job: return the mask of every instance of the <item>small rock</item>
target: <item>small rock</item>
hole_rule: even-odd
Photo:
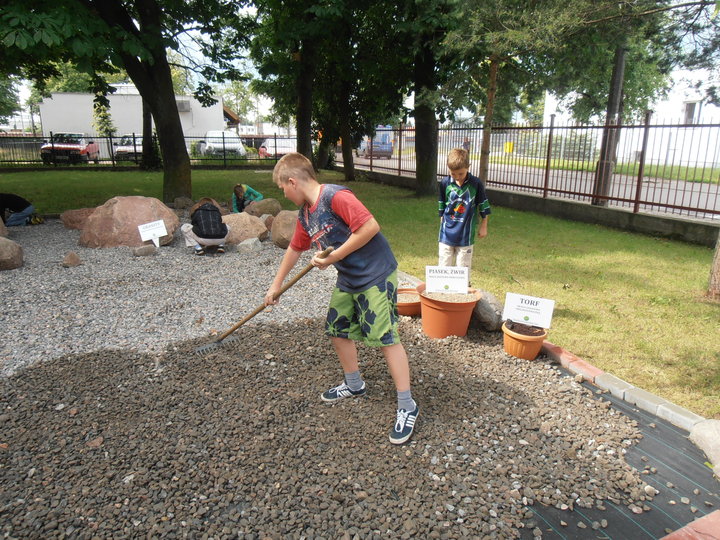
[[[98,436],[86,442],[85,445],[90,448],[98,448],[103,444],[104,440],[103,436]]]
[[[145,244],[145,245],[134,247],[132,249],[132,255],[136,257],[141,257],[150,256],[155,254],[159,251],[154,244]]]
[[[81,260],[77,253],[73,251],[67,253],[62,262],[62,266],[66,268],[76,267],[82,264]]]

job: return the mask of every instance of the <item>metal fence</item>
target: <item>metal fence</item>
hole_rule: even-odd
[[[82,164],[103,167],[132,166],[139,164],[142,156],[142,134],[129,134],[121,136],[105,137],[89,135],[77,138],[76,148],[68,150],[61,134],[51,134],[45,137],[0,134],[0,166],[35,166],[39,165],[60,166]],[[186,147],[193,165],[216,166],[220,167],[256,163],[264,163],[296,149],[296,137],[273,134],[271,135],[241,135],[233,137],[223,135],[215,140],[207,140],[203,137],[185,137]]]
[[[634,212],[669,214],[698,219],[720,219],[720,124],[651,124],[647,120],[644,124],[600,126],[577,125],[521,126],[494,126],[491,132],[487,186],[491,187],[628,209]],[[415,131],[411,126],[391,129],[394,145],[393,155],[389,159],[354,157],[356,168],[401,175],[415,176]],[[438,164],[437,169],[438,178],[447,175],[446,158],[451,148],[464,147],[470,151],[471,171],[478,172],[483,132],[482,127],[452,126],[439,128]],[[615,163],[607,173],[607,189],[598,193],[597,187],[603,168],[597,169],[603,137],[610,137],[614,151]],[[342,163],[342,156],[338,154],[338,163]]]
[[[648,116],[644,124],[600,126],[579,125],[519,126],[493,126],[490,138],[488,186],[538,195],[629,209],[634,212],[668,214],[699,219],[720,219],[720,124],[650,124]],[[223,139],[212,147],[201,137],[186,137],[186,144],[193,166],[223,166],[268,163],[295,148],[295,137],[274,135],[240,135],[246,153],[243,157],[233,147],[233,141]],[[378,129],[376,137],[391,138],[393,145],[391,157],[357,152],[354,161],[356,168],[414,177],[416,168],[415,131],[411,126]],[[464,147],[470,151],[471,170],[477,173],[483,134],[482,127],[452,126],[439,128],[437,177],[447,175],[446,157],[451,148]],[[48,138],[1,135],[0,140],[0,166],[35,166],[43,162],[39,151]],[[119,152],[129,142],[120,137],[91,137],[98,147],[98,166],[111,167],[136,164],[140,158],[139,152]],[[612,140],[614,157],[612,168],[598,167],[602,142]],[[139,135],[132,136],[131,150],[142,140]],[[59,166],[68,162],[54,158],[47,164]],[[601,175],[605,182],[603,190],[597,190]],[[342,164],[342,152],[336,153],[337,164]],[[373,148],[370,140],[365,147]]]

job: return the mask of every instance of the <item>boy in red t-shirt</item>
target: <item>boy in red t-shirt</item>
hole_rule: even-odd
[[[318,183],[311,163],[303,154],[291,153],[281,158],[274,168],[273,180],[283,190],[285,197],[300,207],[296,230],[265,298],[266,305],[277,303],[275,296],[302,253],[313,246],[318,250],[311,261],[314,266],[324,270],[331,264],[337,268],[338,278],[331,299],[324,331],[330,337],[344,372],[344,382],[322,393],[322,401],[333,403],[345,398],[361,396],[366,393],[366,386],[360,374],[356,341],[363,341],[367,346],[381,347],[397,391],[397,406],[395,422],[390,432],[390,443],[402,444],[412,436],[419,409],[411,394],[408,356],[399,338],[397,304],[397,262],[375,218],[350,190],[342,186]],[[319,258],[320,252],[329,246],[335,249],[325,258]]]

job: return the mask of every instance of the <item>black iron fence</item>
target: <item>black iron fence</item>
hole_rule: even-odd
[[[650,124],[648,116],[645,123],[632,125],[590,126],[586,125],[512,126],[493,126],[489,143],[489,166],[487,184],[492,187],[627,209],[636,212],[670,214],[699,219],[720,219],[720,124]],[[0,136],[0,166],[35,166],[42,163],[57,166],[76,162],[107,167],[137,164],[141,158],[142,139],[138,134],[120,137],[87,137],[83,144],[93,143],[93,153],[76,154],[59,152],[64,146],[54,137]],[[216,166],[269,163],[296,148],[295,137],[275,135],[224,136],[213,142],[200,137],[186,137],[186,145],[193,165]],[[376,136],[393,143],[390,152],[375,152],[372,139],[356,150],[354,161],[356,168],[414,177],[416,168],[415,131],[411,126],[378,129]],[[472,172],[478,172],[483,133],[482,126],[451,126],[439,128],[437,177],[447,175],[446,157],[451,148],[464,147],[470,152]],[[612,142],[610,159],[601,160],[600,152],[603,140]],[[342,152],[336,152],[337,164],[342,165]],[[48,143],[55,152],[47,155]]]
[[[648,117],[645,123],[633,125],[590,126],[586,125],[512,126],[496,126],[490,131],[488,185],[492,187],[627,209],[636,212],[669,214],[700,219],[720,219],[720,124],[650,124]],[[392,134],[394,148],[391,158],[355,156],[354,163],[357,168],[408,176],[415,176],[415,131],[412,126],[381,130]],[[464,147],[469,151],[472,171],[478,173],[483,133],[482,127],[453,126],[439,128],[437,177],[447,176],[446,157],[451,148]],[[603,138],[611,141],[610,166],[600,155]],[[337,154],[338,163],[342,164],[342,156]]]
[[[55,166],[92,164],[103,167],[130,166],[139,164],[142,158],[143,135],[135,134],[107,137],[68,133],[57,133],[44,137],[0,134],[0,166],[36,166],[40,164]],[[223,134],[213,138],[185,136],[186,148],[194,165],[227,166],[255,163],[265,163],[296,149],[296,137],[275,134],[269,135],[229,135]]]

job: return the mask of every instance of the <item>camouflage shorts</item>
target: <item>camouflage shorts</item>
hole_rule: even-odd
[[[372,287],[365,291],[356,293],[350,293],[342,291],[336,287],[333,291],[325,325],[325,333],[331,337],[338,337],[361,341],[371,347],[382,347],[400,343],[398,328],[397,293],[397,272],[393,271],[381,284]]]

